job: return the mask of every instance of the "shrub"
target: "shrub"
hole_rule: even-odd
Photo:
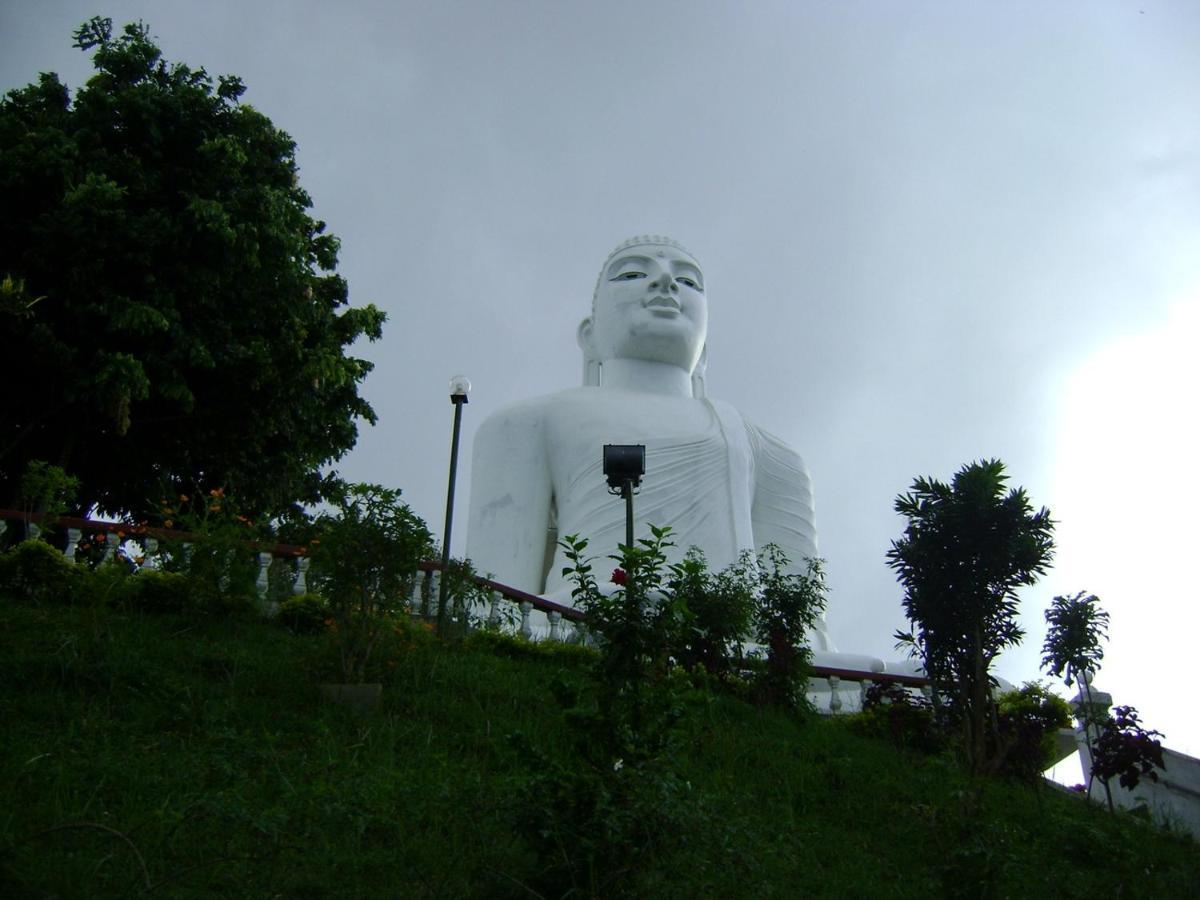
[[[920,695],[892,683],[874,682],[864,696],[863,711],[849,719],[852,730],[867,736],[889,740],[897,747],[928,753],[941,752],[948,744],[945,729],[939,725],[930,702]]]
[[[998,699],[998,746],[997,757],[999,771],[1036,784],[1040,776],[1052,763],[1057,730],[1070,726],[1072,718],[1069,705],[1038,681],[1025,683],[1020,689],[1004,693]]]
[[[1158,781],[1157,769],[1166,769],[1161,743],[1157,738],[1164,737],[1159,731],[1143,729],[1136,709],[1129,706],[1114,707],[1113,714],[1103,725],[1093,751],[1092,772],[1107,786],[1113,777],[1117,777],[1121,786],[1131,790],[1137,786],[1142,776]]]
[[[668,589],[682,603],[685,618],[674,654],[679,665],[691,671],[698,667],[720,680],[731,678],[743,644],[750,637],[755,606],[755,561],[751,551],[744,551],[737,561],[718,573],[709,573],[704,553],[693,546],[681,563],[673,567]]]
[[[19,600],[39,605],[47,602],[73,603],[85,572],[64,556],[60,551],[41,540],[25,540],[0,556],[0,588]]]
[[[278,617],[279,622],[295,634],[319,634],[327,628],[326,623],[331,614],[328,605],[319,595],[308,593],[288,597],[280,605]]]
[[[767,647],[766,666],[755,685],[760,701],[797,708],[806,708],[809,704],[805,690],[811,658],[811,649],[807,642],[808,631],[816,626],[826,605],[824,576],[821,559],[807,559],[805,573],[788,573],[789,559],[780,548],[771,544],[759,555],[757,568],[759,585],[756,614],[757,639]]]
[[[531,658],[560,662],[569,666],[594,664],[598,658],[598,652],[595,648],[582,644],[557,641],[533,641],[522,636],[487,630],[477,630],[468,635],[464,641],[464,647],[485,650],[501,657],[517,659]]]
[[[447,567],[441,572],[439,592],[443,595],[439,598],[430,597],[431,604],[445,602],[446,615],[439,615],[438,622],[439,633],[445,636],[452,630],[456,636],[462,636],[470,629],[482,625],[490,605],[490,589],[478,583],[478,574],[469,560],[449,559]],[[508,613],[511,618],[516,612],[513,604],[505,603]]]
[[[128,610],[158,613],[178,613],[187,611],[193,607],[195,600],[195,584],[191,579],[180,573],[152,570],[143,570],[137,574],[125,577],[119,587],[118,602]]]
[[[186,574],[192,581],[192,601],[196,608],[219,614],[240,613],[253,608],[256,598],[257,560],[249,542],[260,536],[262,530],[240,512],[236,498],[226,495],[224,488],[215,488],[203,493],[180,494],[176,501],[163,500],[158,519],[165,528],[179,528],[196,536],[187,547],[173,546],[166,564],[168,570]]]
[[[400,491],[373,484],[343,485],[336,499],[337,514],[321,516],[317,521],[322,536],[312,542],[312,567],[309,581],[327,600],[337,628],[341,674],[346,682],[362,681],[375,646],[387,625],[387,617],[406,608],[418,576],[418,564],[432,552],[432,537],[424,522],[400,499]]]

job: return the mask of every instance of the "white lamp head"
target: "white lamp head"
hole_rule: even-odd
[[[451,377],[450,382],[450,392],[452,402],[456,402],[460,399],[464,403],[471,389],[471,384],[468,378],[463,375],[456,375]]]

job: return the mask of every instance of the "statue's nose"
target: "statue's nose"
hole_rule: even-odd
[[[674,277],[669,273],[664,272],[648,285],[652,289],[660,289],[667,291],[678,292],[678,285]]]

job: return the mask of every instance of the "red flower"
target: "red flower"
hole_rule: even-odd
[[[628,579],[627,573],[621,568],[619,567],[614,569],[611,576],[611,582],[622,586],[626,584]]]

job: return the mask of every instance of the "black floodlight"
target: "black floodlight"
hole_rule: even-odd
[[[632,488],[640,485],[641,477],[645,472],[645,445],[614,445],[608,444],[603,446],[603,469],[609,488],[614,492],[621,492],[627,484]]]

